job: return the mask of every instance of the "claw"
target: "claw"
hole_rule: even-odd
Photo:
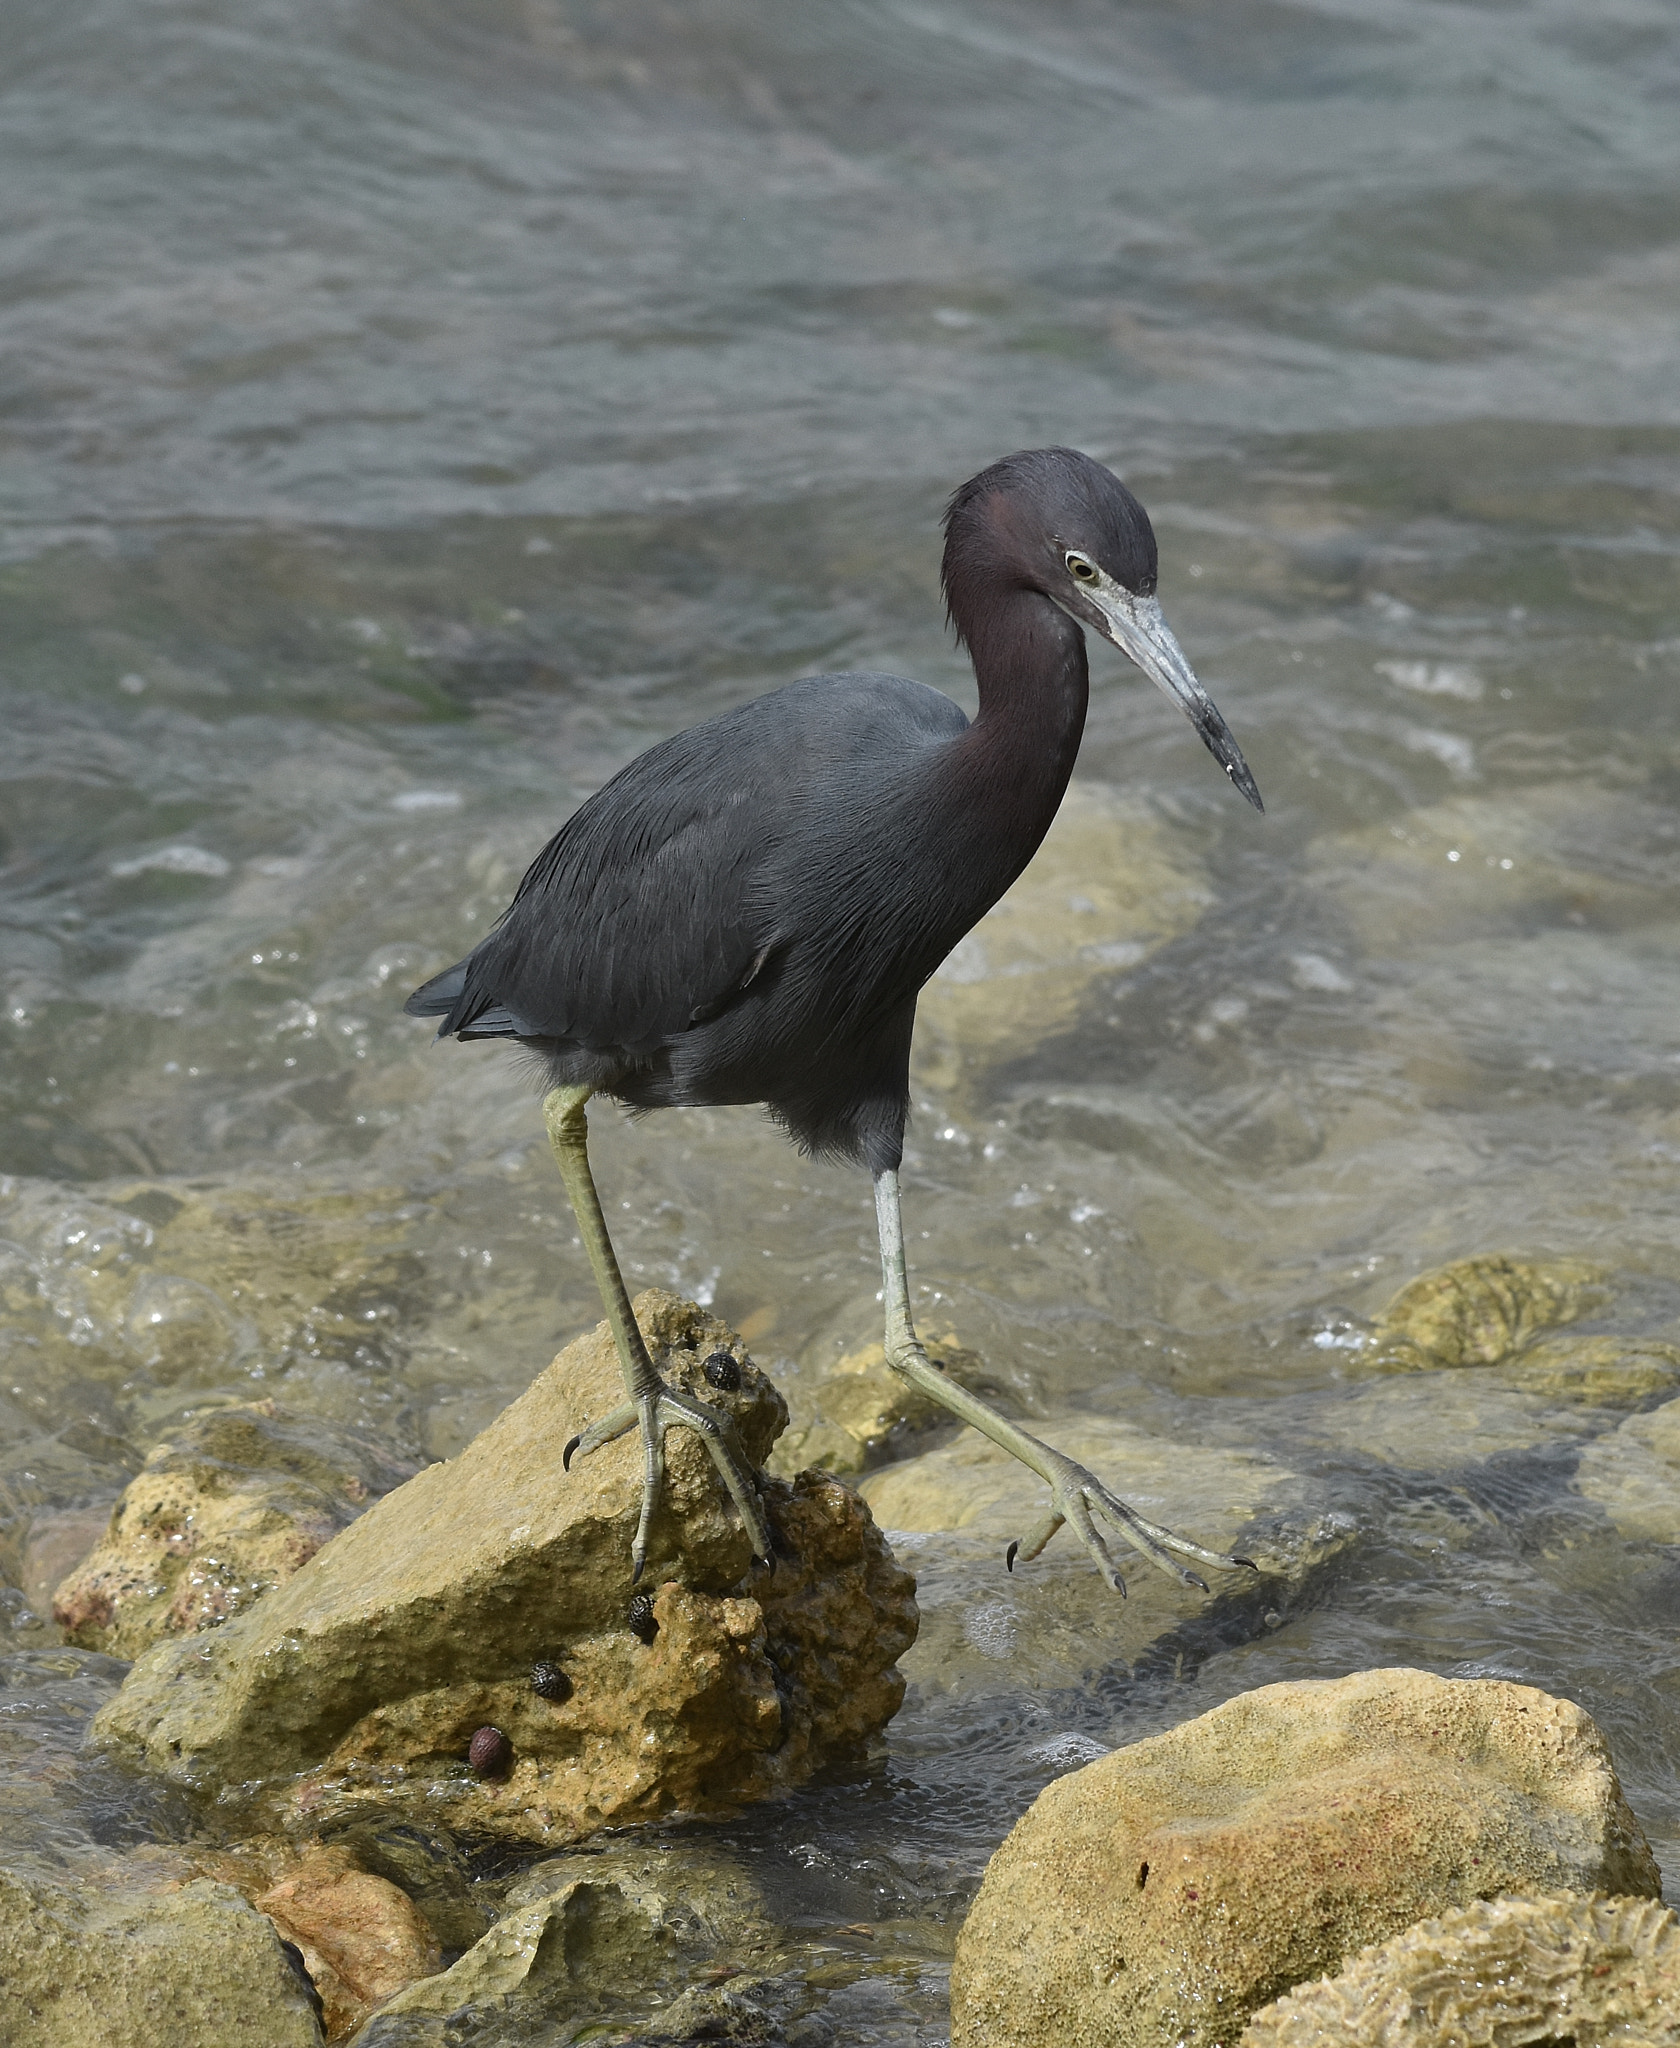
[[[569,1471],[571,1460],[578,1446],[582,1440],[581,1432],[571,1437],[563,1449],[562,1458],[563,1471]]]
[[[1005,1554],[1006,1571],[1013,1573],[1016,1556],[1020,1548],[1019,1539],[1014,1539],[1008,1544]]]

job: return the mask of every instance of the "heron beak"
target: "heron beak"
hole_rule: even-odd
[[[1100,616],[1102,632],[1151,680],[1182,709],[1235,786],[1258,812],[1264,808],[1258,787],[1224,719],[1195,676],[1155,597],[1136,596],[1107,578],[1103,588],[1086,592]]]

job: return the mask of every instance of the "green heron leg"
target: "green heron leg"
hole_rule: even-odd
[[[890,1365],[914,1387],[977,1429],[1036,1473],[1051,1489],[1050,1513],[1025,1542],[1011,1542],[1005,1555],[1008,1567],[1037,1557],[1064,1523],[1071,1524],[1110,1587],[1124,1596],[1125,1586],[1096,1517],[1103,1516],[1146,1558],[1183,1583],[1208,1591],[1205,1580],[1178,1560],[1185,1557],[1215,1568],[1254,1567],[1250,1560],[1213,1552],[1139,1515],[1085,1468],[1037,1439],[952,1380],[930,1360],[915,1332],[911,1317],[897,1172],[889,1170],[875,1176],[876,1209],[882,1259],[886,1316],[885,1352]]]
[[[756,1559],[772,1562],[771,1538],[752,1473],[729,1415],[668,1386],[653,1364],[633,1315],[588,1161],[586,1104],[593,1091],[584,1086],[552,1089],[543,1105],[550,1140],[595,1277],[618,1353],[627,1400],[566,1445],[562,1463],[568,1470],[573,1455],[585,1455],[639,1425],[644,1455],[642,1504],[632,1549],[633,1583],[643,1574],[651,1519],[664,1483],[664,1436],[673,1427],[691,1428],[703,1441],[748,1530]]]

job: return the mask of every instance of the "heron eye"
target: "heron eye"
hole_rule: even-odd
[[[1098,578],[1098,571],[1088,559],[1078,553],[1070,552],[1065,555],[1066,566],[1071,574],[1078,580],[1089,583],[1095,582]]]

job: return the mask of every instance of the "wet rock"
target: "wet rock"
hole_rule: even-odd
[[[1482,1367],[1385,1377],[1320,1403],[1305,1429],[1311,1441],[1362,1454],[1408,1470],[1431,1472],[1461,1468],[1497,1454],[1528,1450],[1552,1440],[1577,1439],[1586,1432],[1579,1406],[1517,1387]]]
[[[1574,1482],[1577,1491],[1600,1505],[1620,1534],[1635,1541],[1680,1544],[1680,1403],[1679,1399],[1628,1419],[1613,1431],[1582,1449]]]
[[[926,985],[918,1001],[914,1066],[918,1084],[946,1092],[1003,1057],[1074,1022],[1093,984],[1135,966],[1195,924],[1213,896],[1204,864],[1192,841],[1141,799],[1093,782],[1074,781],[1033,862],[1002,899],[958,946]]]
[[[563,1841],[672,1810],[717,1810],[800,1783],[826,1759],[858,1750],[895,1712],[904,1688],[894,1662],[915,1637],[913,1583],[897,1568],[861,1500],[826,1474],[766,1483],[766,1507],[786,1552],[774,1571],[751,1570],[750,1543],[692,1432],[669,1438],[667,1506],[655,1522],[647,1577],[658,1633],[646,1646],[628,1628],[629,1550],[640,1501],[640,1446],[631,1434],[561,1470],[563,1444],[622,1396],[606,1324],[580,1338],[456,1460],[428,1468],[351,1524],[294,1578],[223,1629],[149,1651],[94,1725],[94,1737],[173,1779],[248,1801],[255,1821],[317,1827],[360,1808],[531,1842]],[[748,1455],[761,1462],[787,1411],[729,1329],[694,1305],[652,1289],[635,1306],[652,1352],[680,1386],[731,1411]],[[465,1760],[474,1731],[488,1724],[505,1732],[515,1758],[505,1778],[476,1779]],[[562,1662],[573,1686],[565,1701],[546,1701],[529,1682],[538,1656]],[[743,1385],[733,1394],[710,1387],[701,1366],[720,1347],[738,1357]]]
[[[217,1627],[293,1576],[333,1535],[418,1468],[365,1432],[291,1413],[268,1400],[212,1410],[187,1419],[152,1453],[113,1511],[104,1538],[54,1592],[52,1615],[71,1643],[132,1659],[163,1637]]]
[[[787,1478],[808,1467],[853,1476],[919,1450],[936,1429],[958,1427],[950,1413],[912,1387],[887,1365],[884,1344],[877,1342],[845,1355],[813,1391],[813,1417],[792,1423],[772,1451],[767,1469]],[[951,1333],[923,1339],[930,1359],[962,1386],[991,1395],[997,1394],[980,1357]]]
[[[1076,1681],[1097,1662],[1129,1664],[1180,1630],[1225,1629],[1243,1613],[1257,1632],[1355,1535],[1349,1523],[1321,1512],[1315,1485],[1261,1453],[1177,1443],[1107,1418],[1076,1415],[1032,1422],[1032,1432],[1088,1467],[1140,1512],[1208,1546],[1252,1557],[1261,1572],[1208,1573],[1214,1598],[1178,1584],[1115,1537],[1114,1551],[1128,1582],[1128,1599],[1117,1602],[1068,1530],[1061,1531],[1040,1560],[1005,1571],[1005,1547],[1033,1531],[1047,1509],[1048,1491],[1028,1469],[975,1432],[866,1477],[860,1488],[897,1552],[916,1569],[921,1628],[905,1674],[924,1691],[985,1688],[1027,1671],[1035,1688]]]
[[[1640,2048],[1680,2048],[1680,1919],[1654,1900],[1559,1895],[1548,1897],[1499,1897],[1420,1922],[1392,1940],[1361,1952],[1334,1978],[1301,1987],[1257,2013],[1241,2037],[1241,2048],[1507,2048],[1507,2043],[1569,2043],[1578,2048],[1623,2043]]]
[[[1517,1390],[1534,1393],[1552,1402],[1582,1407],[1633,1408],[1662,1395],[1680,1396],[1680,1346],[1648,1337],[1568,1335],[1540,1339],[1500,1369],[1502,1377]]]
[[[1050,1785],[994,1857],[958,1941],[952,1980],[953,2048],[1047,2048],[1099,2041],[1111,2048],[1154,2048],[1163,2040],[1214,2048],[1271,1999],[1422,1918],[1503,1890],[1605,1890],[1654,1898],[1661,1882],[1649,1848],[1623,1798],[1603,1740],[1582,1709],[1531,1688],[1495,1681],[1455,1681],[1405,1669],[1265,1687],[1094,1763]]]
[[[40,2048],[225,2048],[233,2042],[260,2042],[263,2048],[318,2048],[321,2037],[307,1988],[288,1959],[275,1926],[231,1888],[202,1878],[159,1884],[156,1872],[137,1865],[75,1883],[0,1869],[0,2039]]]
[[[612,2010],[618,2018],[653,1991],[674,1989],[702,1970],[740,1972],[765,1966],[779,1942],[755,1886],[727,1858],[700,1846],[617,1844],[600,1852],[549,1859],[526,1873],[508,1892],[504,1914],[479,1943],[447,1971],[397,1994],[381,2009],[381,2019],[407,2015],[447,2017],[465,2008],[515,1998],[548,2015],[574,2020],[593,2011]]]
[[[316,1847],[254,1902],[298,1948],[321,2001],[327,2038],[334,2042],[352,2031],[377,2005],[417,1979],[436,1973],[442,1964],[441,1950],[422,1915],[403,1891],[388,1879],[365,1871],[344,1847]]]
[[[1368,1362],[1390,1370],[1435,1366],[1458,1367],[1496,1364],[1522,1349],[1537,1333],[1577,1319],[1604,1300],[1601,1269],[1577,1260],[1529,1261],[1503,1254],[1486,1254],[1457,1262],[1417,1277],[1394,1296],[1376,1322],[1367,1351]]]

